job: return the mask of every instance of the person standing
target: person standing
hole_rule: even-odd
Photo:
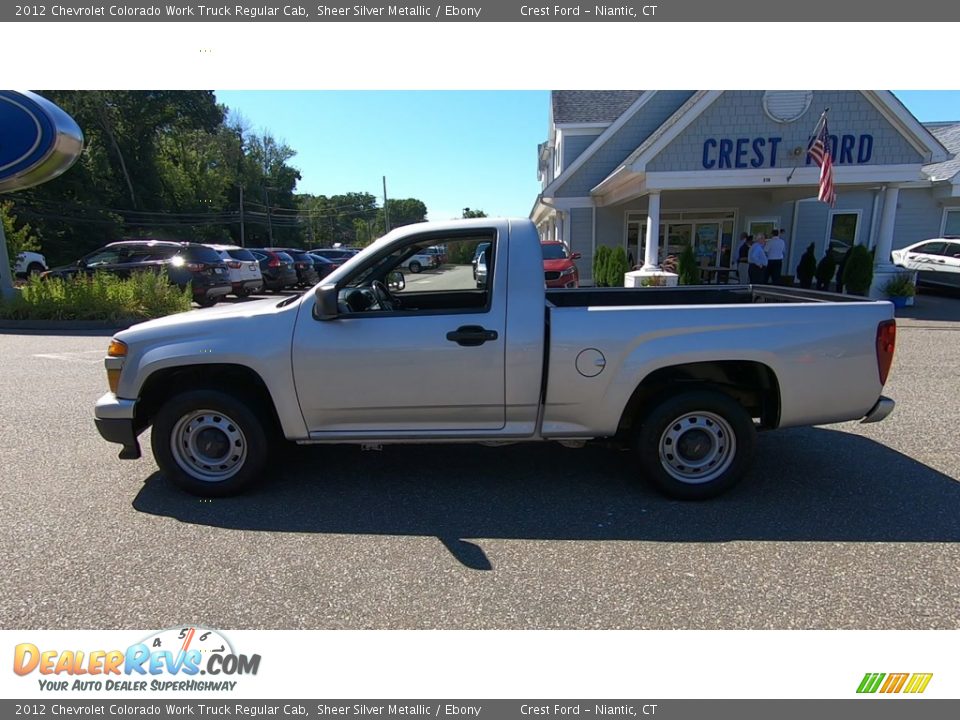
[[[780,237],[779,230],[773,229],[771,239],[766,242],[764,248],[768,262],[766,272],[766,282],[769,284],[779,285],[782,272],[782,269],[786,246],[784,240]]]
[[[741,240],[737,247],[735,256],[737,260],[737,267],[739,284],[749,284],[749,266],[748,255],[750,247],[752,243],[752,237],[745,232],[741,234]]]
[[[764,284],[766,277],[766,270],[768,263],[768,259],[764,250],[765,238],[763,234],[758,234],[755,240],[750,247],[748,254],[749,269],[748,271],[750,284]]]

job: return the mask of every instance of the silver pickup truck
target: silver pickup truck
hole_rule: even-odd
[[[895,328],[891,303],[810,291],[760,286],[698,286],[670,288],[545,290],[540,241],[530,220],[482,219],[411,225],[395,230],[356,256],[303,296],[259,301],[171,316],[133,326],[113,337],[105,362],[111,391],[96,402],[96,424],[104,439],[123,445],[120,458],[140,458],[138,435],[150,425],[153,455],[165,476],[192,494],[221,496],[239,492],[263,474],[272,436],[302,443],[383,443],[556,441],[577,445],[596,439],[634,449],[637,472],[670,496],[691,500],[714,496],[735,484],[749,468],[758,430],[853,420],[879,421],[893,409],[893,400],[880,396],[894,352]],[[445,244],[449,263],[405,278],[397,269],[424,247]],[[482,244],[486,279],[475,280],[471,259]]]

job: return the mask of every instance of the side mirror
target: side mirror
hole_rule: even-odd
[[[85,268],[87,265],[85,258],[81,258],[76,261],[76,267],[81,268]]]
[[[573,260],[577,260],[581,259],[582,255],[578,252],[575,252],[569,257]]]
[[[336,318],[339,312],[338,303],[338,292],[335,285],[320,285],[315,292],[315,305],[313,311],[314,317],[318,320],[331,320]]]
[[[387,276],[387,286],[390,291],[402,291],[405,287],[405,278],[402,272],[398,270],[390,272]]]

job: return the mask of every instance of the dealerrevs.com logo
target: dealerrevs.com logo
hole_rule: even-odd
[[[875,693],[888,694],[904,693],[909,694],[919,694],[924,692],[933,677],[932,673],[868,673],[864,675],[856,691],[859,694],[871,694]]]
[[[238,654],[220,631],[196,626],[183,626],[160,631],[123,649],[106,650],[46,649],[31,643],[21,643],[15,646],[13,669],[17,675],[25,677],[36,674],[40,689],[46,691],[233,691],[238,684],[234,677],[258,674],[261,658],[259,654]]]

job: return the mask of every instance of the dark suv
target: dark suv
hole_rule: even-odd
[[[194,301],[204,307],[214,305],[220,298],[233,291],[227,267],[217,252],[211,248],[195,243],[154,240],[126,240],[107,245],[85,256],[72,265],[61,266],[44,273],[42,277],[56,277],[65,278],[81,274],[92,275],[96,272],[105,272],[122,277],[127,277],[136,272],[165,270],[171,282],[184,290],[190,284]]]

